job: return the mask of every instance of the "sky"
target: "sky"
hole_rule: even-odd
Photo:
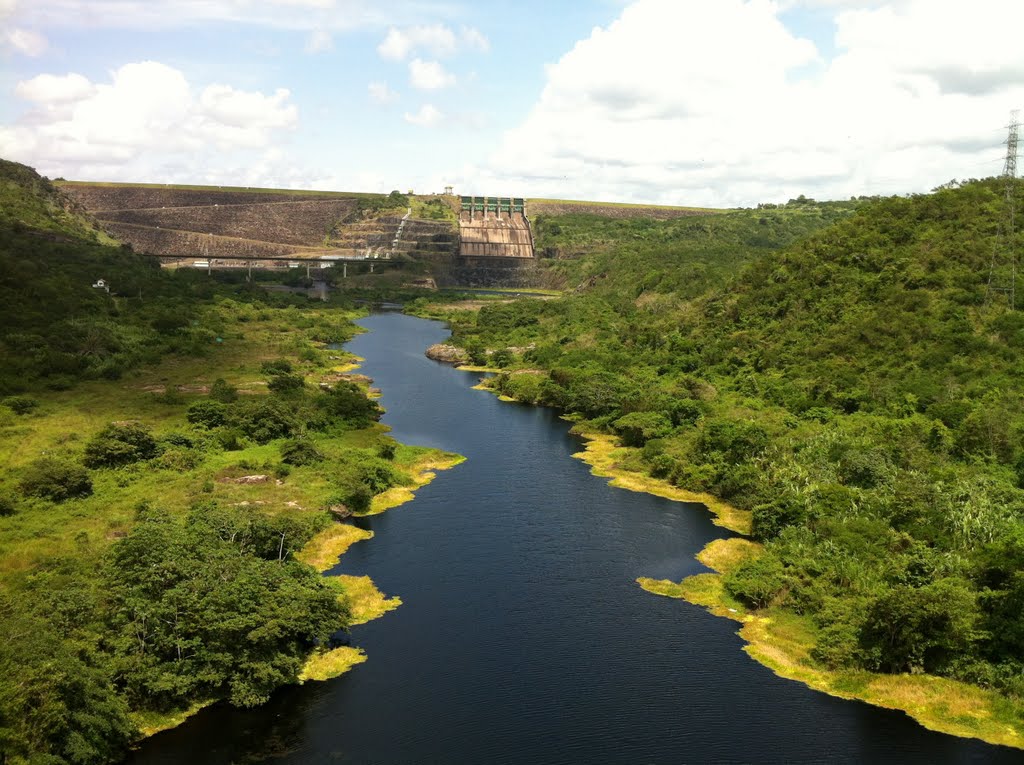
[[[525,0],[494,3],[463,0],[0,0],[0,157],[31,165],[50,178],[388,192],[394,189],[431,193],[452,185],[456,193],[727,207],[784,201],[801,194],[820,199],[926,191],[948,181],[1000,174],[1011,110],[1024,107],[1024,3],[1014,0]]]

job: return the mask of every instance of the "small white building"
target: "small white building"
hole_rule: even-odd
[[[100,278],[96,280],[96,282],[91,286],[95,289],[99,289],[103,290],[108,293],[111,291],[109,285],[105,279]]]

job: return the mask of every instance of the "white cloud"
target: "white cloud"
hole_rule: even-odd
[[[326,29],[333,32],[369,27],[382,28],[401,17],[415,24],[425,18],[444,18],[454,13],[447,0],[288,0],[110,0],[29,0],[18,4],[17,16],[34,27],[63,27],[78,30],[98,28],[137,29],[141,28],[162,30],[205,23],[230,23],[290,30]],[[0,0],[3,4],[12,5],[11,0]]]
[[[20,98],[30,101],[46,104],[57,104],[80,100],[96,93],[96,87],[86,78],[80,74],[70,73],[64,76],[57,76],[49,74],[41,74],[29,80],[20,82],[16,85],[15,94]]]
[[[297,108],[290,101],[289,91],[280,88],[271,95],[239,90],[225,84],[210,84],[196,96],[181,71],[153,61],[127,64],[114,71],[109,82],[93,83],[77,73],[64,76],[42,75],[19,83],[15,92],[35,106],[18,124],[0,130],[0,154],[65,177],[84,177],[100,168],[110,168],[113,176],[122,177],[134,167],[178,156],[198,167],[211,157],[240,149],[256,149],[268,146],[282,133],[298,125]]]
[[[409,64],[410,83],[414,88],[422,90],[437,90],[455,85],[456,79],[454,75],[446,71],[440,63],[435,61],[425,61],[415,57]]]
[[[5,28],[0,30],[0,52],[11,52],[32,57],[40,56],[47,50],[48,43],[45,37],[34,31],[14,25],[11,21],[15,16],[18,6],[17,0],[0,0],[0,22]]]
[[[598,28],[548,69],[546,86],[521,125],[508,132],[482,176],[525,194],[718,205],[751,204],[805,194],[836,198],[859,194],[923,190],[954,177],[979,177],[999,170],[983,161],[1000,151],[998,130],[1010,108],[1024,104],[1024,51],[1013,40],[1024,19],[1024,5],[978,0],[967,14],[959,4],[909,0],[876,8],[847,1],[835,18],[838,55],[828,62],[810,41],[797,37],[780,21],[781,5],[767,0],[636,0],[608,27]]]
[[[221,84],[214,84],[205,88],[200,96],[199,103],[203,115],[217,122],[233,127],[244,128],[261,132],[293,127],[297,122],[297,108],[289,103],[290,93],[287,89],[277,89],[272,96],[265,96],[261,93],[236,90],[230,86]]]
[[[488,52],[490,48],[490,44],[488,38],[479,30],[473,27],[463,26],[460,30],[460,39],[463,46],[468,49],[480,52]]]
[[[430,104],[424,104],[416,114],[405,113],[404,118],[406,122],[422,127],[433,127],[439,124],[442,120],[444,115],[435,107]]]
[[[304,49],[306,53],[313,54],[327,51],[333,49],[333,40],[331,34],[325,30],[321,29],[316,29],[309,34]]]
[[[45,52],[48,46],[46,38],[35,32],[20,28],[11,28],[3,31],[3,46],[18,53],[32,57],[40,56]]]
[[[371,102],[378,105],[385,105],[393,103],[398,100],[399,94],[390,89],[386,82],[380,81],[375,81],[368,84],[368,92]]]
[[[458,34],[444,24],[427,25],[403,27],[390,27],[384,39],[377,47],[378,54],[384,59],[402,61],[415,54],[420,53],[437,58],[449,57],[464,49],[486,52],[489,48],[489,41],[477,28],[463,26]]]
[[[440,57],[453,55],[457,47],[457,39],[455,33],[443,24],[427,25],[402,28],[393,27],[389,28],[387,35],[377,48],[379,54],[386,59],[399,61],[403,60],[415,51],[424,51],[433,56]]]

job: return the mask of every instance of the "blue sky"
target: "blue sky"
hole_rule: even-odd
[[[1024,105],[1024,56],[1012,30],[1021,28],[1024,10],[1006,0],[726,0],[531,0],[504,4],[436,0],[0,0],[0,156],[31,164],[50,177],[386,191],[396,188],[435,191],[450,183],[460,192],[723,206],[782,200],[803,193],[822,198],[925,190],[951,179],[998,174],[1009,110]]]

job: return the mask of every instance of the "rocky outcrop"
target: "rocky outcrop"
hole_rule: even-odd
[[[431,359],[443,362],[457,364],[462,364],[468,362],[468,355],[466,351],[457,347],[452,345],[439,343],[431,346],[426,350],[425,355]]]

